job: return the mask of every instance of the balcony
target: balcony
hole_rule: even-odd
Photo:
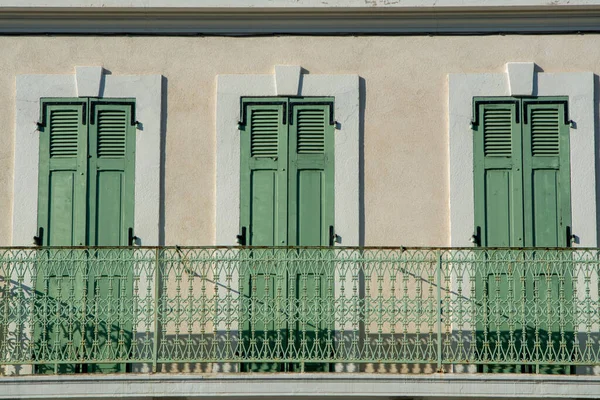
[[[552,380],[567,388],[575,382],[600,385],[595,376],[571,376],[597,374],[600,367],[600,249],[470,249],[396,248],[261,248],[237,247],[81,248],[4,248],[0,250],[0,376],[3,383],[83,381],[111,373],[124,373],[110,378],[123,381],[130,376],[144,376],[151,381],[177,373],[222,376],[231,381],[266,375],[275,381],[293,376],[314,379],[380,380],[399,375],[421,385],[485,376],[494,381],[548,382],[547,374],[560,375]],[[452,390],[440,385],[441,394]]]

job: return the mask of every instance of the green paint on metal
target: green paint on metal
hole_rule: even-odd
[[[569,137],[569,126],[565,118],[567,103],[565,98],[475,98],[474,102],[480,123],[474,126],[474,172],[475,226],[480,227],[482,247],[567,247],[567,227],[571,227]],[[528,315],[523,315],[519,321],[515,318],[517,304],[530,301],[539,294],[538,283],[544,284],[544,303],[558,305],[558,300],[549,300],[561,295],[568,299],[573,295],[573,281],[568,278],[565,264],[549,266],[554,272],[547,272],[541,280],[526,269],[520,270],[512,265],[513,260],[491,258],[484,261],[480,268],[488,271],[477,284],[477,297],[481,302],[480,312],[485,316],[477,328],[478,343],[487,343],[482,349],[487,360],[503,360],[508,352],[511,358],[517,358],[515,349],[526,343],[529,355],[519,354],[541,360],[549,358],[540,352],[540,348],[573,346],[573,327],[570,319],[571,311],[563,310],[560,315],[564,322],[561,336],[548,336],[553,329],[536,324],[536,329],[532,329]],[[519,372],[528,370],[525,366],[514,364],[490,364],[483,367],[486,372]],[[569,372],[563,366],[551,366],[540,363],[536,366],[539,371],[561,373]]]
[[[111,100],[95,99],[53,99],[41,100],[41,113],[40,146],[38,215],[39,227],[43,229],[43,246],[128,246],[128,230],[133,227],[134,209],[135,126],[131,124],[134,100],[120,98],[117,105]],[[40,254],[40,270],[36,280],[36,291],[52,299],[59,299],[52,308],[45,307],[36,330],[36,343],[43,342],[43,335],[52,334],[56,342],[61,341],[66,350],[78,352],[71,347],[73,339],[60,332],[72,330],[48,322],[56,319],[57,313],[74,311],[60,308],[66,295],[83,300],[83,305],[75,314],[81,314],[78,324],[79,333],[88,341],[95,358],[102,352],[109,352],[113,359],[128,359],[123,350],[131,340],[131,321],[124,322],[123,314],[132,296],[133,285],[129,259],[123,256],[123,251],[111,252],[98,251],[73,264],[63,263],[57,266],[52,261],[54,249]],[[124,364],[91,365],[87,372],[117,372],[126,370]],[[80,365],[66,365],[52,367],[40,365],[39,372],[74,372],[83,370]]]
[[[272,365],[309,370],[331,363],[344,369],[386,371],[405,363],[410,370],[423,369],[422,364],[452,366],[458,371],[471,364],[485,366],[488,372],[512,370],[539,373],[569,373],[576,366],[591,368],[600,367],[600,354],[597,347],[600,258],[600,249],[538,248],[521,249],[511,248],[402,248],[278,247],[101,247],[0,248],[0,294],[7,302],[0,315],[0,369],[8,365],[41,365],[51,371],[68,372],[80,364],[93,371],[95,365],[154,364],[165,372],[184,371],[191,367],[209,371],[217,365],[234,370],[239,363],[247,370],[271,370]],[[114,291],[124,291],[123,264],[133,276],[132,296],[115,298]],[[102,276],[95,274],[94,294],[87,294],[90,269],[103,268]],[[86,336],[108,331],[95,342]],[[240,281],[248,282],[246,293],[239,292]],[[131,332],[108,327],[131,325]],[[38,278],[37,290],[31,291],[31,279]]]

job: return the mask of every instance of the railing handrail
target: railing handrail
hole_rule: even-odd
[[[505,250],[506,251],[596,251],[600,252],[600,247],[477,247],[425,246],[344,246],[340,245],[330,246],[252,246],[230,245],[180,246],[179,245],[141,246],[36,246],[32,245],[30,246],[0,246],[0,251],[21,250],[77,250],[100,249],[129,249],[152,250],[160,249],[169,250],[212,250],[222,250],[229,249],[233,250],[246,249],[250,250],[255,249],[272,249],[279,250],[292,249],[353,250],[382,250],[405,251],[471,251],[480,252]]]

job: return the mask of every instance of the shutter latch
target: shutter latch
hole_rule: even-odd
[[[337,243],[340,244],[341,242],[341,236],[337,235],[334,230],[334,226],[330,226],[329,229],[329,246],[333,246]]]

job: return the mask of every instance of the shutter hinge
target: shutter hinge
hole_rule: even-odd
[[[238,235],[236,235],[236,241],[239,245],[244,246],[247,244],[246,231],[247,230],[246,227],[241,227],[241,233]]]
[[[132,246],[136,245],[139,240],[139,237],[135,236],[133,233],[133,228],[130,227],[128,230],[128,246]]]
[[[475,230],[475,233],[471,236],[470,240],[475,246],[480,247],[481,245],[481,227],[479,226],[477,226]]]

